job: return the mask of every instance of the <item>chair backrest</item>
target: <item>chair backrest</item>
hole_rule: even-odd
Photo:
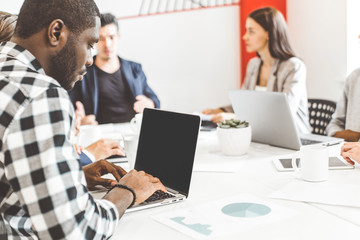
[[[308,99],[309,119],[313,134],[326,135],[326,127],[330,121],[332,117],[332,115],[335,111],[336,107],[336,102],[330,100],[318,99]]]

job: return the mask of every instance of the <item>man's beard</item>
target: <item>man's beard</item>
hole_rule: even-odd
[[[70,36],[66,44],[62,50],[56,55],[50,58],[50,68],[51,70],[49,75],[59,82],[59,83],[64,89],[69,90],[73,87],[77,79],[76,66],[76,50],[75,52],[73,37]]]

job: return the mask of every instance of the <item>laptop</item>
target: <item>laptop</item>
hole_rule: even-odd
[[[277,92],[268,92],[245,90],[230,90],[229,95],[235,114],[239,119],[248,121],[252,128],[252,141],[290,149],[299,150],[302,145],[315,144],[320,144],[329,146],[341,143],[344,139],[337,138],[314,134],[304,134],[298,133],[285,93]]]
[[[139,171],[143,170],[147,173],[159,178],[167,189],[167,195],[159,191],[143,203],[129,209],[125,212],[130,212],[147,208],[180,202],[188,197],[198,136],[200,125],[200,117],[196,115],[173,112],[155,109],[150,109],[146,108],[143,113],[143,117],[140,132],[136,158],[135,163],[135,169]]]

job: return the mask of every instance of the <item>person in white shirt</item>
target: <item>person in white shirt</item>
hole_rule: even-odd
[[[101,139],[97,141],[84,148],[80,145],[74,144],[76,151],[79,155],[82,166],[85,166],[93,162],[108,158],[109,157],[114,155],[119,156],[125,156],[125,150],[120,146],[119,142],[111,139]],[[96,120],[94,115],[90,115],[86,116],[84,108],[81,102],[76,103],[77,108],[75,112],[75,135],[78,135],[81,125],[96,125],[98,124]]]
[[[360,95],[360,68],[357,68],[349,75],[347,79],[341,96],[337,103],[336,108],[331,120],[327,126],[326,131],[329,136],[337,137],[342,138],[346,141],[351,142],[355,142],[359,141],[360,137],[360,111],[359,107]]]

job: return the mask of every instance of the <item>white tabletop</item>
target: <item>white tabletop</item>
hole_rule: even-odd
[[[201,132],[199,137],[189,197],[185,202],[125,214],[121,219],[112,239],[193,239],[155,220],[153,216],[171,211],[197,206],[208,202],[241,194],[249,194],[272,203],[280,205],[297,212],[297,214],[272,224],[262,225],[254,229],[216,238],[215,239],[347,239],[359,239],[360,231],[360,208],[346,207],[274,199],[267,197],[273,192],[284,186],[295,178],[295,174],[291,172],[278,172],[271,161],[279,156],[292,155],[294,151],[251,142],[248,154],[237,157],[227,157],[220,152],[215,132]],[[357,165],[353,170],[331,170],[329,179],[339,179],[342,183],[351,182],[360,184],[360,169]],[[331,155],[338,155],[340,146],[331,148]],[[128,132],[125,125],[120,125]]]

